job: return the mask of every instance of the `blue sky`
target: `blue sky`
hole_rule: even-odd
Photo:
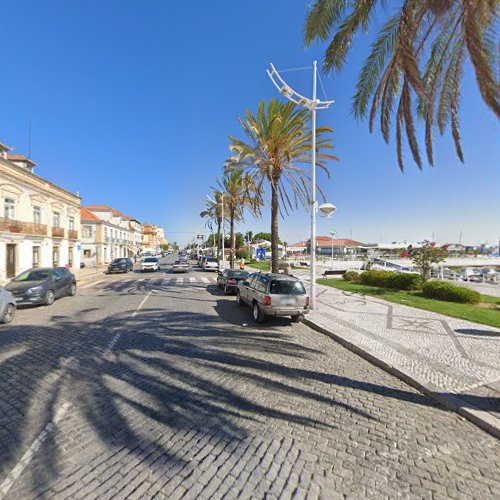
[[[278,96],[265,71],[270,61],[280,68],[309,66],[314,57],[321,61],[324,45],[304,49],[301,36],[308,4],[302,0],[207,1],[119,0],[4,0],[2,14],[3,77],[1,85],[0,141],[15,147],[17,152],[27,154],[29,124],[32,120],[32,158],[38,163],[37,174],[83,195],[83,204],[107,204],[142,220],[164,225],[169,239],[185,243],[204,227],[199,215],[210,185],[214,185],[228,152],[228,136],[240,133],[237,119],[247,108],[255,109],[259,100]],[[339,236],[370,242],[430,238],[433,233],[438,241],[457,241],[462,229],[464,242],[497,241],[500,235],[500,147],[498,122],[479,99],[469,68],[463,94],[462,125],[465,165],[456,158],[449,136],[436,140],[435,167],[425,167],[421,173],[408,158],[406,174],[401,175],[396,162],[394,141],[387,147],[379,133],[369,134],[365,123],[357,123],[349,112],[354,84],[371,36],[361,34],[348,66],[339,77],[322,77],[328,97],[337,103],[319,116],[319,123],[334,127],[334,142],[340,162],[331,165],[332,179],[318,178],[327,196],[338,208],[332,219],[318,221],[318,235],[336,230]],[[290,243],[307,238],[309,217],[303,208],[281,223],[281,237]],[[309,94],[311,73],[298,72],[285,75],[292,85]],[[270,230],[269,212],[265,210],[262,220],[249,219],[239,230]]]

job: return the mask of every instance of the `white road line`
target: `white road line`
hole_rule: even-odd
[[[203,283],[210,283],[210,280],[208,278],[204,277],[201,278],[201,279]]]
[[[148,293],[144,298],[132,315],[132,317],[135,317],[144,304],[147,300],[151,293],[152,292],[148,292]]]
[[[178,284],[182,284],[184,283],[184,279],[182,278],[176,278],[176,283]]]
[[[194,277],[190,277],[189,280],[189,282],[194,283],[198,280]]]
[[[32,460],[38,450],[54,430],[57,424],[62,418],[70,406],[70,403],[64,403],[56,412],[52,419],[39,434],[25,453],[20,460],[7,476],[0,486],[0,499],[3,499],[17,479]]]

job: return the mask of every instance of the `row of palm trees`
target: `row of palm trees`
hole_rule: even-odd
[[[219,242],[222,222],[229,221],[231,246],[230,265],[234,269],[235,243],[235,225],[243,220],[246,211],[259,218],[265,201],[271,204],[271,272],[278,272],[279,217],[283,217],[301,205],[310,209],[312,189],[310,168],[312,137],[308,111],[290,102],[285,103],[277,99],[271,99],[267,104],[264,100],[260,102],[255,114],[247,110],[243,117],[239,119],[244,139],[239,139],[230,135],[230,155],[223,168],[222,177],[213,188],[213,200],[206,199],[206,208],[200,215],[205,218],[207,227],[211,230],[216,229]],[[329,152],[333,147],[331,139],[331,129],[327,127],[318,127],[316,139],[316,165],[329,176],[327,161],[338,159]],[[224,207],[224,221],[221,218]],[[318,187],[321,197],[323,191]]]

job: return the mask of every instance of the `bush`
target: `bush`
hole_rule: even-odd
[[[359,281],[360,277],[359,273],[354,271],[348,271],[342,275],[342,277],[345,281],[354,282],[355,282]]]
[[[421,288],[423,280],[421,275],[413,273],[394,273],[389,280],[389,287],[394,288],[400,290],[416,290]]]
[[[400,290],[412,290],[419,289],[422,283],[422,279],[419,274],[409,273],[397,273],[389,271],[382,271],[374,270],[372,271],[366,271],[361,274],[360,277],[361,282],[366,285],[397,289]]]
[[[464,303],[470,303],[474,304],[479,303],[481,299],[481,295],[476,291],[439,281],[431,281],[423,284],[423,294],[425,297],[434,299],[448,301]]]
[[[366,271],[360,274],[360,279],[361,283],[365,285],[374,286],[385,287],[389,287],[389,282],[394,273],[389,271],[370,270],[372,271]]]

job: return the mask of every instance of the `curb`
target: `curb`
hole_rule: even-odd
[[[314,330],[331,338],[344,347],[358,355],[371,363],[403,381],[437,402],[444,407],[457,413],[490,434],[500,439],[500,419],[494,417],[485,411],[466,403],[459,396],[449,393],[444,393],[432,384],[428,382],[423,382],[416,380],[415,376],[403,369],[390,364],[384,361],[368,350],[364,349],[319,325],[306,317],[302,322]]]

